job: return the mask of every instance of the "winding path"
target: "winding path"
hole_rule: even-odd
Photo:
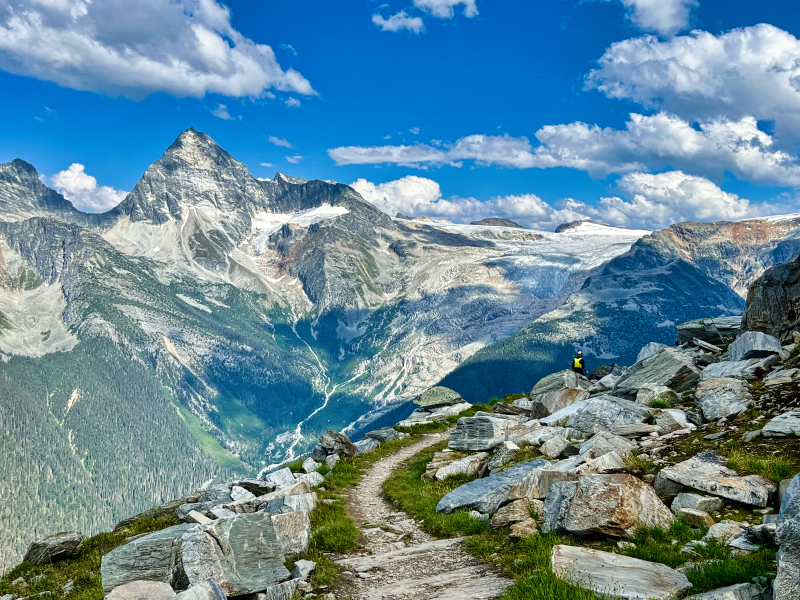
[[[337,597],[350,597],[356,600],[488,600],[499,597],[513,582],[496,576],[490,568],[462,550],[461,543],[465,538],[434,540],[420,529],[417,523],[405,513],[395,511],[383,498],[382,485],[395,469],[424,448],[445,439],[443,434],[429,434],[414,443],[379,461],[364,475],[360,483],[350,491],[349,502],[350,513],[357,525],[363,530],[366,540],[365,548],[358,554],[341,558],[337,561],[345,570],[345,575],[337,586]]]

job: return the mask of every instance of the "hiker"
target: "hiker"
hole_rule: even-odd
[[[584,377],[587,376],[586,366],[582,351],[577,351],[577,357],[574,358],[572,362],[572,370],[576,373],[583,375]]]

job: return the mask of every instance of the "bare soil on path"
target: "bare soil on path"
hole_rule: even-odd
[[[421,530],[417,523],[405,513],[396,511],[384,500],[382,486],[396,468],[423,449],[444,439],[447,434],[426,434],[418,441],[381,460],[372,466],[349,495],[349,511],[356,524],[364,533],[364,548],[358,553],[339,558],[336,562],[346,569],[335,590],[337,597],[358,600],[489,600],[499,597],[514,581],[498,577],[491,568],[465,552],[462,547],[463,538],[435,540]]]

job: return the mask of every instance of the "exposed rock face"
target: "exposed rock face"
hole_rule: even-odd
[[[770,494],[776,491],[775,485],[758,475],[738,476],[736,472],[726,467],[727,462],[725,458],[709,453],[703,453],[688,460],[662,470],[659,476],[684,486],[689,487],[731,500],[761,507],[767,506]]]
[[[739,336],[728,348],[731,361],[739,361],[751,359],[761,359],[776,354],[780,354],[782,348],[780,340],[774,336],[768,335],[758,331],[746,331]]]
[[[631,600],[649,599],[669,600],[678,596],[692,587],[685,575],[664,565],[611,553],[579,547],[556,545],[552,549],[551,562],[553,571],[555,575],[585,589],[591,590],[604,597]]]
[[[588,398],[589,394],[588,390],[591,386],[591,382],[586,378],[570,370],[565,370],[548,376],[537,382],[530,394],[531,405],[531,413],[540,416],[546,416],[556,412],[570,405]]]
[[[311,525],[308,512],[304,511],[289,512],[291,513],[273,515],[272,520],[277,538],[284,555],[289,556],[307,552],[309,546],[311,531]]]
[[[472,509],[485,514],[495,513],[500,506],[505,503],[512,488],[521,482],[533,471],[549,463],[541,459],[532,461],[516,465],[503,472],[491,475],[487,478],[474,480],[450,492],[441,499],[436,508],[437,512],[447,514],[459,509]]]
[[[723,417],[727,418],[741,414],[752,405],[752,396],[746,383],[740,379],[728,378],[712,378],[702,382],[696,389],[696,401],[705,418],[709,421],[715,421]]]
[[[450,434],[449,448],[454,450],[477,451],[484,451],[492,449],[502,444],[505,438],[506,432],[511,427],[511,422],[506,419],[484,416],[475,416],[473,417],[463,417],[457,421],[455,430]]]
[[[329,429],[320,437],[318,442],[313,451],[313,457],[317,460],[324,460],[326,456],[335,454],[347,457],[354,457],[357,451],[356,447],[345,434]]]
[[[431,388],[414,400],[414,404],[424,407],[455,405],[460,404],[464,402],[463,398],[455,391],[446,387],[440,386],[436,386]]]
[[[689,391],[699,380],[700,371],[689,356],[671,348],[667,348],[659,353],[633,365],[620,380],[614,388],[613,393],[621,397],[635,399],[639,389],[648,384],[663,385],[678,393]]]
[[[153,581],[133,581],[115,588],[106,596],[106,600],[169,600],[175,597],[175,593],[172,587],[166,583]]]
[[[74,555],[84,536],[77,532],[71,531],[54,534],[38,541],[34,541],[29,547],[22,561],[37,565],[47,564],[72,557]]]
[[[800,329],[800,254],[788,262],[774,266],[766,271],[749,289],[747,300],[747,306],[744,317],[744,326],[747,330],[763,332],[775,337],[787,344],[792,343],[792,332]]]
[[[742,317],[738,316],[697,319],[676,325],[679,344],[691,343],[695,338],[717,346],[730,344],[734,340],[741,330],[742,324]]]
[[[513,221],[506,218],[493,217],[491,218],[485,218],[481,220],[472,222],[471,221],[470,225],[477,225],[501,227],[509,227],[514,228],[525,229],[527,228]]]

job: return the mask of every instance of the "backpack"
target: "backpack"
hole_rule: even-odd
[[[578,357],[573,359],[573,369],[583,369],[584,367],[584,362],[583,358]]]

